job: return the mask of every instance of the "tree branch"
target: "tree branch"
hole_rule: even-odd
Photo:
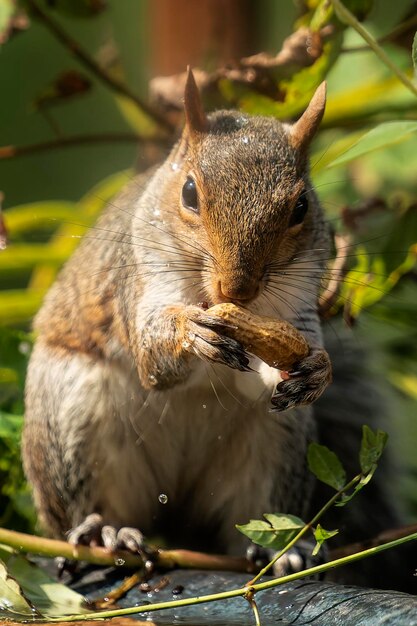
[[[147,114],[157,124],[170,132],[174,130],[172,124],[160,113],[154,109],[136,95],[127,85],[111,76],[92,58],[88,54],[76,41],[72,39],[58,23],[45,11],[37,4],[36,0],[26,0],[34,15],[40,19],[43,23],[59,42],[69,50],[79,61],[86,68],[97,78],[113,91],[131,100],[139,109]]]
[[[68,136],[24,146],[16,146],[12,145],[0,146],[0,160],[12,158],[67,147],[82,145],[89,145],[99,143],[131,142],[145,144],[153,144],[157,143],[164,145],[165,141],[161,139],[145,139],[135,134],[119,132],[121,133],[110,133]]]

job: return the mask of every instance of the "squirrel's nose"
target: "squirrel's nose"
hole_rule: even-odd
[[[230,280],[222,279],[218,281],[217,289],[220,299],[227,301],[233,301],[246,302],[254,299],[259,294],[259,283],[249,279],[236,281],[237,280]]]

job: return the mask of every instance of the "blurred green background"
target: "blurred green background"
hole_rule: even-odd
[[[0,525],[18,529],[33,530],[34,518],[20,463],[19,439],[22,421],[24,373],[31,344],[30,321],[57,271],[105,203],[125,183],[127,169],[142,169],[160,155],[176,134],[154,124],[136,105],[104,84],[56,38],[48,19],[65,31],[110,76],[121,81],[146,101],[151,77],[182,72],[187,62],[211,71],[232,61],[233,53],[222,45],[229,29],[242,29],[233,61],[256,52],[278,53],[286,37],[304,27],[321,37],[322,52],[311,65],[268,69],[277,96],[272,98],[249,85],[224,78],[215,84],[215,103],[288,119],[298,116],[321,79],[327,77],[329,97],[327,112],[312,151],[312,176],[334,230],[350,237],[345,283],[330,313],[341,312],[355,325],[356,340],[371,342],[372,364],[385,388],[391,388],[391,437],[402,466],[398,488],[406,499],[410,520],[417,515],[417,424],[415,418],[417,403],[417,184],[417,98],[370,49],[356,31],[338,19],[329,3],[322,0],[276,2],[272,0],[211,0],[207,15],[198,13],[206,3],[171,0],[43,0],[26,1],[0,0],[0,85],[0,191],[4,193],[3,213],[10,244],[0,255]],[[417,25],[417,4],[410,0],[351,0],[344,4],[359,18],[392,60],[409,79],[413,79],[412,44]],[[49,141],[56,143],[78,135],[101,136],[129,133],[130,139],[51,148],[11,158],[9,146],[26,147]],[[204,27],[210,45],[187,53],[187,34]],[[160,109],[176,128],[180,123],[180,113]],[[156,141],[138,147],[135,137]],[[46,14],[46,21],[33,13],[37,6]],[[181,15],[186,26],[180,37]],[[226,30],[215,36],[220,23]],[[10,32],[13,18],[17,32]],[[351,49],[366,46],[360,53]],[[208,103],[214,94],[205,93]]]

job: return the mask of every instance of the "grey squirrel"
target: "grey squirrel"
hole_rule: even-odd
[[[185,126],[182,136],[162,165],[152,173],[137,178],[110,204],[60,274],[35,320],[36,341],[27,376],[23,459],[43,528],[55,537],[67,536],[72,543],[98,541],[110,548],[142,549],[144,536],[162,532],[180,546],[243,554],[248,542],[234,527],[274,510],[307,517],[315,484],[305,464],[308,442],[317,438],[317,421],[310,403],[321,395],[331,378],[330,361],[324,348],[317,300],[330,249],[330,236],[308,173],[308,148],[325,110],[325,85],[320,85],[302,117],[291,126],[270,118],[248,116],[236,111],[221,111],[205,116],[191,70],[185,87]],[[278,370],[255,359],[236,341],[226,336],[224,321],[210,314],[206,306],[232,301],[256,314],[287,320],[302,332],[310,347],[310,352],[283,381]],[[337,412],[338,399],[330,410]]]

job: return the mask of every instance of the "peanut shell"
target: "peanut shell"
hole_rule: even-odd
[[[308,355],[309,347],[303,335],[293,326],[288,322],[254,314],[232,303],[223,303],[212,306],[207,312],[219,317],[232,325],[221,331],[226,335],[240,342],[248,352],[253,354],[269,365],[282,370],[289,370],[296,363]]]

